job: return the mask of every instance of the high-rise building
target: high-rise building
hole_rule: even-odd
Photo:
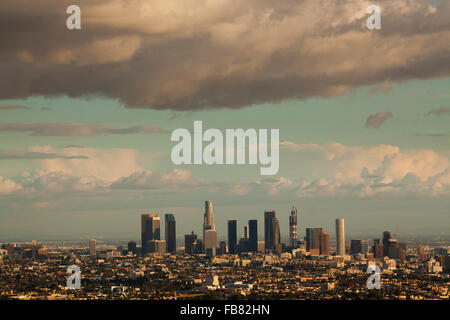
[[[307,251],[311,251],[311,249],[318,249],[320,252],[320,244],[321,238],[322,228],[306,228],[306,238],[305,236],[306,244],[306,249]]]
[[[352,255],[356,255],[357,254],[362,253],[362,240],[358,239],[352,239],[351,241],[351,245],[350,252]]]
[[[96,240],[94,239],[90,239],[89,244],[89,252],[90,256],[96,256]]]
[[[384,231],[383,234],[383,246],[384,256],[388,256],[389,247],[390,243],[391,235],[389,231]]]
[[[249,220],[248,224],[249,228],[249,251],[252,252],[257,252],[258,250],[258,231],[257,220]]]
[[[214,216],[212,202],[211,200],[206,200],[208,201],[205,201],[204,223],[203,224],[203,232],[205,232],[207,230],[215,230]]]
[[[217,246],[217,231],[215,230],[214,217],[213,209],[211,200],[207,200],[205,203],[204,224],[203,225],[203,240],[205,252],[210,256],[214,256]]]
[[[289,215],[289,220],[290,240],[290,244],[291,248],[296,248],[297,246],[298,235],[297,222],[297,208],[293,207],[292,206],[290,217]]]
[[[137,242],[132,241],[128,242],[128,251],[133,253],[134,254],[138,253],[137,252],[137,247],[136,243]]]
[[[196,235],[193,230],[192,233],[187,235],[185,235],[185,253],[190,254],[195,254],[197,242],[197,235]]]
[[[345,254],[345,234],[344,223],[344,219],[340,218],[336,219],[336,255],[340,256],[344,256]]]
[[[231,253],[233,254],[237,252],[237,221],[235,220],[228,220],[228,245],[229,253]]]
[[[330,253],[330,240],[329,233],[325,232],[321,232],[320,235],[320,254],[323,255],[329,255]]]
[[[141,232],[142,250],[142,254],[149,253],[147,245],[148,241],[153,240],[160,240],[160,217],[157,216],[157,214],[141,214]]]
[[[265,219],[264,223],[265,227],[265,252],[272,252],[279,253],[281,252],[280,237],[280,231],[279,222],[276,216],[275,211],[265,211],[264,215]]]
[[[169,253],[175,253],[176,251],[176,222],[173,214],[165,214],[165,237],[167,249],[168,254]]]

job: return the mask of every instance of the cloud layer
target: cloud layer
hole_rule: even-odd
[[[362,85],[374,85],[389,91],[390,82],[418,79],[426,79],[450,75],[450,1],[444,0],[438,8],[431,5],[430,1],[402,0],[377,0],[382,10],[382,30],[369,30],[365,27],[367,16],[366,9],[374,1],[346,0],[290,0],[286,1],[252,0],[245,1],[165,0],[112,0],[107,2],[100,0],[78,1],[82,11],[82,31],[68,31],[65,26],[66,8],[73,2],[57,0],[47,0],[31,3],[27,0],[2,0],[0,14],[0,36],[6,45],[0,48],[0,98],[24,98],[32,95],[105,96],[119,99],[128,106],[161,109],[189,110],[220,107],[239,108],[254,104],[276,102],[286,99],[320,96],[327,97],[343,94]]]
[[[91,136],[103,134],[131,134],[144,133],[146,134],[161,133],[165,131],[160,128],[146,125],[130,127],[131,128],[119,128],[114,126],[100,125],[91,125],[80,123],[71,123],[67,122],[65,123],[42,123],[30,124],[8,123],[0,123],[0,132],[30,132],[30,136]]]
[[[338,143],[316,144],[300,144],[284,141],[280,144],[284,152],[289,152],[292,160],[302,164],[295,176],[291,174],[287,177],[280,176],[251,181],[216,181],[196,178],[190,170],[177,168],[165,173],[152,171],[139,164],[139,159],[142,155],[131,149],[101,149],[74,147],[59,149],[47,146],[35,146],[28,150],[40,161],[39,169],[31,172],[24,172],[18,177],[0,177],[0,196],[18,196],[21,200],[31,199],[38,202],[58,201],[62,198],[73,197],[80,199],[94,198],[100,195],[108,195],[109,199],[122,197],[128,201],[146,192],[147,196],[154,195],[172,195],[203,198],[211,194],[220,194],[226,199],[244,199],[249,202],[267,200],[267,198],[280,197],[290,199],[315,198],[364,198],[383,197],[399,199],[403,197],[448,197],[450,193],[450,151],[437,152],[429,149],[417,149],[401,150],[398,146],[387,145],[365,146],[349,146]]]

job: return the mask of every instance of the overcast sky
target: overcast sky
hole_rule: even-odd
[[[450,235],[450,1],[419,1],[415,0],[375,1],[382,9],[382,30],[368,30],[366,9],[373,1],[305,0],[301,1],[235,0],[212,1],[196,0],[146,1],[142,0],[78,1],[82,11],[82,30],[68,31],[65,26],[66,10],[71,1],[51,0],[33,2],[22,0],[2,0],[0,7],[0,218],[0,241],[40,239],[104,238],[139,239],[139,214],[174,212],[179,236],[194,230],[201,235],[205,199],[213,200],[219,238],[225,238],[227,219],[238,219],[239,233],[249,219],[258,219],[262,237],[264,209],[275,209],[280,220],[282,236],[287,236],[290,200],[299,208],[300,237],[304,236],[304,227],[323,227],[334,238],[334,219],[345,218],[347,236],[371,236],[399,227],[399,235]],[[170,133],[177,128],[193,129],[193,120],[202,120],[205,128],[280,128],[280,170],[276,176],[260,176],[259,166],[173,166],[170,157],[171,148]]]

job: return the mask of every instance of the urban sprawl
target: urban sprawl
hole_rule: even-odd
[[[40,243],[34,240],[30,243],[3,243],[0,250],[0,299],[99,299],[103,300],[114,299],[302,299],[389,299],[436,300],[449,299],[450,261],[447,241],[437,239],[426,241],[403,239],[401,243],[396,235],[386,231],[377,239],[352,239],[346,243],[344,219],[336,219],[335,245],[330,246],[330,235],[321,228],[306,228],[305,238],[299,240],[297,220],[298,210],[293,206],[289,216],[289,240],[287,244],[280,241],[280,226],[275,211],[264,211],[264,241],[259,241],[258,220],[249,220],[243,231],[243,236],[238,239],[237,220],[229,220],[227,241],[218,242],[218,235],[215,227],[212,201],[208,200],[205,204],[202,239],[193,232],[184,236],[184,248],[177,239],[175,218],[173,214],[165,214],[165,240],[161,240],[161,221],[157,214],[141,214],[141,243],[139,247],[135,241],[100,243],[93,239],[86,243],[73,242],[69,243],[54,242]],[[376,266],[379,271],[380,289],[369,289],[367,282]],[[71,285],[75,275],[79,277],[79,288]],[[70,274],[74,266],[79,270],[79,274]]]

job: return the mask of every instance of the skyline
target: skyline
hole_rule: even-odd
[[[124,1],[79,1],[82,17],[82,30],[66,30],[66,1],[52,0],[30,6],[26,0],[2,0],[0,17],[9,27],[0,29],[0,34],[7,44],[0,49],[0,231],[0,239],[123,238],[135,238],[135,218],[145,212],[173,213],[180,222],[180,233],[203,232],[197,222],[201,199],[212,199],[216,207],[216,226],[219,236],[226,234],[226,220],[231,219],[242,221],[258,218],[265,209],[277,211],[281,234],[289,234],[289,200],[300,208],[299,234],[304,235],[305,227],[321,226],[331,232],[335,217],[344,217],[349,235],[377,234],[400,225],[400,235],[450,236],[450,53],[447,46],[450,41],[450,1],[380,0],[382,29],[369,31],[366,26],[368,1],[310,0],[281,2],[250,0],[244,5],[226,0],[219,2],[146,0]],[[175,165],[171,158],[171,132],[181,128],[192,130],[195,121],[202,121],[203,128],[232,129],[279,129],[279,172],[272,176],[261,176],[259,165]]]
[[[204,236],[204,230],[210,230],[215,231],[217,235],[217,246],[221,240],[228,243],[229,235],[229,222],[236,222],[236,240],[239,240],[243,235],[245,227],[248,233],[249,221],[256,221],[258,233],[258,241],[264,240],[265,218],[266,213],[270,213],[274,212],[276,221],[280,228],[280,242],[288,246],[292,242],[291,233],[291,224],[292,210],[296,210],[297,224],[297,241],[304,241],[307,237],[307,229],[313,229],[318,228],[331,235],[329,239],[333,241],[337,246],[336,242],[338,219],[344,223],[345,219],[337,217],[333,219],[333,224],[330,229],[330,221],[309,225],[301,225],[302,217],[301,212],[294,206],[289,209],[289,213],[287,217],[287,226],[284,227],[278,222],[286,219],[279,219],[283,215],[275,210],[264,209],[260,217],[256,216],[252,217],[247,221],[234,217],[223,217],[219,220],[220,230],[216,229],[207,229],[211,226],[204,224],[211,217],[207,215],[208,211],[212,215],[212,221],[216,220],[212,208],[212,201],[208,199],[205,203],[205,209],[203,213],[203,224],[200,218],[198,224],[193,223],[195,227],[191,229],[179,224],[176,214],[170,213],[142,213],[137,216],[140,220],[141,234],[137,236],[137,233],[128,237],[105,237],[99,234],[72,238],[41,238],[32,236],[24,239],[13,238],[2,238],[0,235],[0,242],[27,242],[38,239],[41,241],[79,241],[84,240],[89,241],[93,239],[103,241],[135,241],[144,244],[144,224],[147,228],[154,229],[153,223],[147,227],[144,221],[148,219],[157,219],[157,233],[154,239],[161,240],[167,240],[165,237],[167,231],[166,219],[176,223],[175,241],[183,240],[185,235],[191,234],[193,231],[203,242]],[[345,222],[344,236],[343,241],[348,244],[350,239],[361,239],[370,240],[377,239],[377,236],[390,230],[394,230],[394,226],[382,228],[377,231],[373,230],[368,233],[358,232],[348,232],[347,227],[347,222]],[[418,234],[407,234],[400,232],[398,238],[409,239],[413,238],[422,239],[450,239],[449,235],[443,232],[439,234],[430,235]],[[395,230],[401,229],[401,223],[395,226]],[[145,240],[153,239],[153,235],[149,237],[145,236]],[[181,230],[191,230],[187,232],[178,231]],[[208,202],[211,207],[207,207]],[[215,227],[215,221],[212,225]]]

